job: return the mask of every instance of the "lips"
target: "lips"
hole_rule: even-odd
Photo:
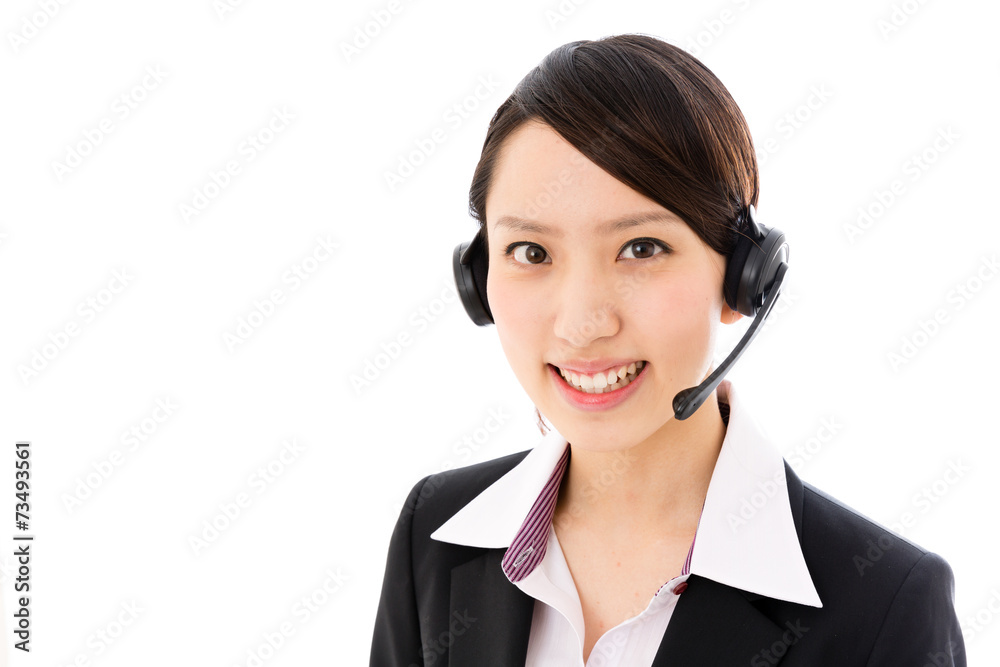
[[[571,407],[584,412],[599,412],[613,409],[629,400],[631,396],[641,389],[649,364],[644,362],[641,368],[635,368],[635,379],[622,386],[623,379],[628,379],[627,373],[625,378],[599,389],[592,387],[588,389],[572,384],[572,372],[568,381],[557,366],[547,363],[547,372],[551,375],[556,390]]]
[[[578,373],[573,370],[563,369],[550,364],[554,370],[558,373],[565,383],[582,393],[593,394],[611,393],[627,386],[638,377],[647,363],[641,359],[618,367],[592,374]]]

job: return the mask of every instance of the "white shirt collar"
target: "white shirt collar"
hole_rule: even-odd
[[[691,573],[737,588],[766,596],[816,607],[822,604],[807,568],[796,533],[788,498],[783,459],[734,391],[730,380],[723,380],[717,388],[718,400],[730,404],[728,427],[711,479],[697,532],[691,564]],[[510,545],[569,442],[553,427],[519,464],[473,499],[430,536],[438,541],[483,548],[506,548]]]

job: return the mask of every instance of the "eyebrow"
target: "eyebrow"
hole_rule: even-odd
[[[598,232],[606,234],[626,230],[630,228],[651,222],[658,222],[670,225],[685,224],[674,215],[669,213],[653,211],[639,214],[630,214],[604,223],[597,228]],[[563,233],[536,222],[529,221],[512,215],[503,215],[498,218],[495,224],[495,230],[503,227],[511,230],[549,235],[562,238]]]

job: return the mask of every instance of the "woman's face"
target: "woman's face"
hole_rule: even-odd
[[[718,326],[740,318],[723,302],[722,289],[726,258],[708,247],[678,216],[604,172],[546,124],[529,120],[507,138],[488,193],[486,213],[489,246],[488,299],[502,347],[516,377],[539,410],[575,448],[598,451],[618,450],[635,445],[674,423],[672,400],[679,391],[698,384],[709,374]],[[637,361],[644,362],[631,385],[592,394],[568,385],[556,368],[575,369],[585,386],[618,380],[617,371]],[[649,218],[634,225],[610,223],[641,217]]]

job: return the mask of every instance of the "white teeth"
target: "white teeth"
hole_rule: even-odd
[[[631,363],[627,366],[623,366],[616,371],[612,370],[605,373],[600,373],[593,376],[575,373],[559,369],[560,374],[571,384],[580,391],[587,393],[605,393],[625,387],[633,381],[644,364],[643,360]]]

